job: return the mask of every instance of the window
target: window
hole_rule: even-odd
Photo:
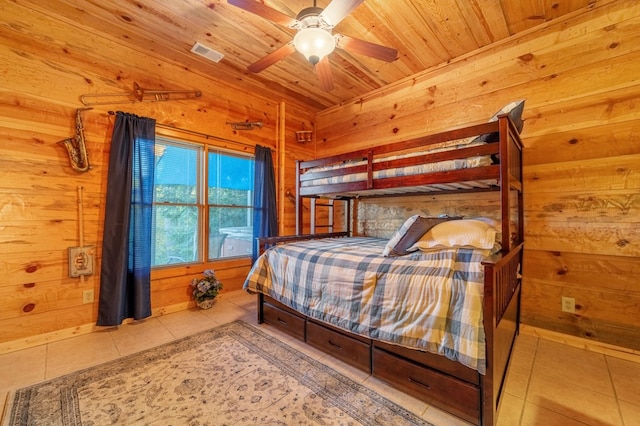
[[[228,153],[205,146],[158,138],[156,142],[156,164],[154,182],[154,212],[152,266],[191,263],[240,256],[250,256],[252,251],[253,227],[253,189],[254,161],[252,157]]]
[[[209,260],[225,257],[248,256],[252,255],[253,225],[253,195],[254,159],[212,150],[208,151],[208,183],[207,187],[209,246],[208,254]]]

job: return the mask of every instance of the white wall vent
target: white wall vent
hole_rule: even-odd
[[[212,49],[196,41],[191,49],[191,53],[192,52],[215,62],[218,63],[224,56],[223,54]]]

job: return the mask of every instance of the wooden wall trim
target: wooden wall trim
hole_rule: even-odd
[[[125,319],[120,327],[102,327],[96,326],[94,322],[63,329],[28,337],[2,342],[0,342],[0,355],[42,345],[96,332],[105,332],[111,330],[116,330],[121,327],[125,327],[135,321],[131,319]],[[151,318],[156,318],[165,315],[186,310],[192,305],[188,302],[183,302],[177,304],[153,309]]]
[[[533,326],[522,324],[520,327],[521,334],[535,337],[555,342],[601,354],[631,361],[636,363],[640,363],[640,351],[634,350],[619,346],[594,341],[578,337],[556,332]]]

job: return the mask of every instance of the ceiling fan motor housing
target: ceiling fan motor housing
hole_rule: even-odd
[[[300,11],[296,17],[297,20],[300,21],[300,28],[306,28],[305,23],[307,22],[307,18],[312,18],[308,20],[310,24],[313,20],[314,25],[319,27],[319,22],[320,20],[319,15],[322,13],[323,9],[318,7],[309,7]]]

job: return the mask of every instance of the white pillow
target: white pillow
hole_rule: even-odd
[[[434,226],[419,239],[409,250],[427,250],[435,248],[469,247],[483,249],[493,249],[497,232],[494,227],[482,220],[474,219],[460,219],[440,223]]]
[[[482,221],[488,224],[497,230],[501,230],[501,220],[498,220],[487,217],[471,217],[468,219],[472,219]]]

